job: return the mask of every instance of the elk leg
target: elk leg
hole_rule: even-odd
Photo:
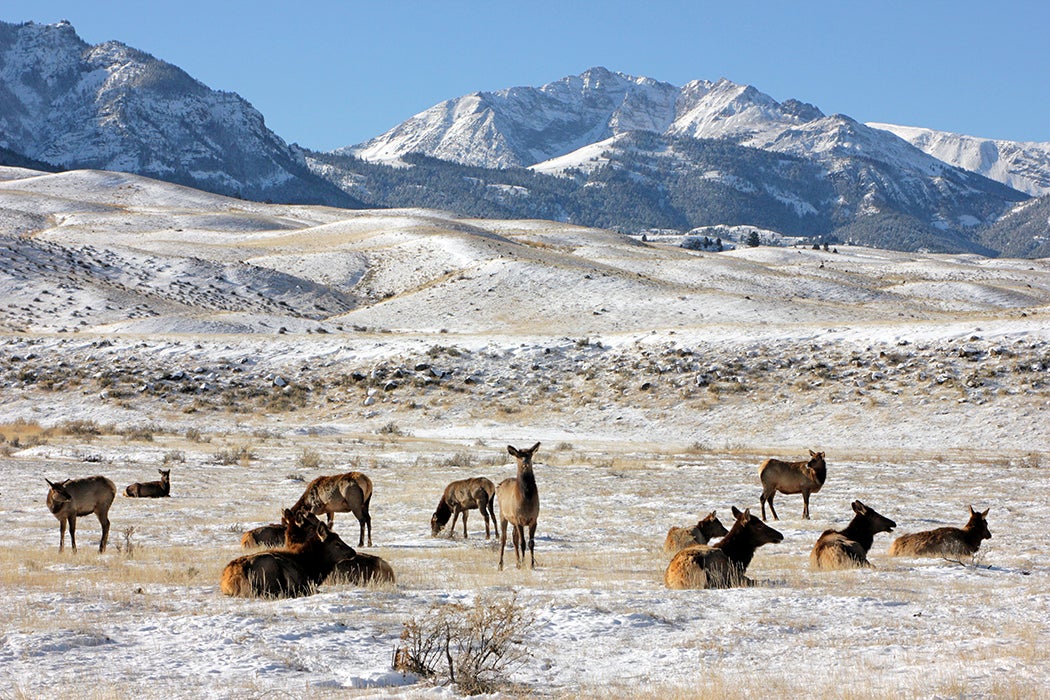
[[[810,519],[809,510],[809,491],[803,491],[802,494],[804,502],[803,519]]]
[[[522,560],[522,551],[524,544],[522,541],[524,537],[523,527],[515,524],[513,527],[513,542],[515,550],[517,568],[521,568]]]
[[[501,531],[500,554],[498,570],[502,571],[504,563],[504,555],[506,540],[508,520],[501,520]]]
[[[60,519],[60,554],[64,549],[64,543],[67,527],[67,523],[66,519]]]
[[[110,530],[110,521],[107,513],[99,513],[98,518],[102,528],[102,536],[100,541],[99,552],[104,553],[106,549]]]
[[[448,536],[450,539],[454,538],[455,532],[455,527],[460,514],[458,508],[453,511],[453,516],[448,532]]]
[[[774,521],[779,520],[778,516],[775,510],[773,500],[776,492],[771,493],[766,500],[768,504]],[[763,517],[764,515],[764,508],[763,510]]]
[[[536,527],[535,523],[530,526],[529,531],[529,538],[528,542],[530,557],[530,568],[535,569],[534,544],[534,538]]]
[[[76,520],[75,516],[70,516],[68,519],[68,523],[72,550],[75,554],[77,552],[77,548],[75,540],[75,536]]]
[[[486,535],[486,540],[490,539],[489,513],[488,510],[490,502],[483,502],[481,505],[480,510],[482,514],[485,521]]]
[[[371,547],[373,546],[372,540],[372,536],[371,519],[368,507],[368,503],[366,500],[363,510],[364,510],[365,524],[367,526],[368,540],[368,546]]]
[[[462,521],[464,533],[464,539],[468,539],[468,534],[467,521],[468,511],[463,509],[462,514]]]

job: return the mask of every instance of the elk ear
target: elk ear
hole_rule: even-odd
[[[708,520],[712,520],[712,521],[716,519],[716,513],[717,512],[713,511],[704,519]]]
[[[867,512],[867,507],[863,503],[856,499],[851,505],[852,509],[858,514],[863,514]]]
[[[507,449],[508,453],[512,456],[517,457],[521,456],[521,453],[514,447],[508,444]]]
[[[56,484],[45,478],[46,483],[48,484],[50,488],[54,489],[56,488]]]
[[[990,509],[990,508],[982,512],[981,515],[982,517],[986,518]]]
[[[744,514],[735,506],[731,506],[731,511],[735,519],[739,520]]]
[[[319,540],[323,542],[329,537],[330,531],[325,523],[322,522],[317,525],[316,533]]]
[[[817,457],[818,455],[819,454],[813,451],[814,450],[809,450],[809,455],[810,453],[811,457]]]
[[[536,452],[540,446],[541,442],[537,442],[527,451],[530,455]]]
[[[976,513],[973,508],[972,505],[970,505],[968,506],[970,515],[972,516],[976,515]]]

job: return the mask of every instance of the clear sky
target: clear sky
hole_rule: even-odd
[[[780,101],[793,98],[812,103],[828,114],[843,113],[861,121],[880,121],[1018,141],[1050,141],[1050,3],[1045,0],[770,1],[568,0],[316,0],[181,0],[0,0],[0,21],[52,23],[67,18],[86,42],[120,41],[176,65],[211,88],[239,93],[264,114],[269,127],[286,140],[321,151],[358,143],[443,100],[474,92],[526,85],[537,86],[597,66],[680,85],[693,79],[726,79],[751,85]]]

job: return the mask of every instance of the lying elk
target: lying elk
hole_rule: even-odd
[[[124,493],[125,497],[148,497],[153,498],[170,496],[170,470],[163,470],[157,469],[161,476],[159,481],[144,482],[140,483],[136,482],[127,486]]]
[[[285,539],[285,525],[282,523],[272,523],[267,525],[255,528],[244,533],[241,539],[241,544],[242,548],[249,549],[261,547],[271,548],[283,546]]]
[[[372,546],[369,506],[373,491],[372,483],[368,476],[359,472],[354,471],[343,474],[317,477],[309,483],[301,497],[291,508],[294,513],[303,510],[316,515],[323,513],[327,514],[327,524],[330,529],[333,525],[335,512],[352,512],[359,522],[360,526],[359,546],[364,546],[366,526],[368,534],[368,546]]]
[[[244,597],[260,596],[273,597],[297,597],[311,594],[315,589],[332,571],[339,561],[353,555],[355,551],[319,520],[315,527],[310,528],[293,546],[245,555],[229,562],[224,569],[220,582],[220,589],[226,595]],[[287,528],[301,527],[306,514],[284,510],[283,522]]]
[[[814,452],[810,449],[810,457],[809,461],[786,462],[773,458],[767,459],[760,467],[762,519],[766,520],[765,506],[767,501],[774,520],[779,520],[772,501],[777,491],[786,494],[802,494],[804,503],[802,519],[809,519],[809,500],[810,494],[819,492],[826,480],[826,465],[823,452]]]
[[[831,529],[824,531],[813,547],[810,557],[811,568],[826,570],[866,567],[872,567],[866,556],[872,545],[875,534],[882,532],[891,532],[897,524],[856,499],[851,505],[855,515],[845,529],[838,531]]]
[[[665,539],[664,550],[666,554],[674,554],[687,547],[698,544],[705,545],[712,539],[726,535],[728,531],[716,516],[714,511],[699,520],[693,528],[674,527],[670,528]]]
[[[508,444],[508,453],[517,460],[517,476],[502,481],[496,491],[500,512],[501,540],[498,570],[503,570],[505,548],[508,522],[512,527],[517,566],[520,568],[525,557],[526,547],[525,531],[528,527],[528,537],[527,544],[530,556],[530,568],[535,568],[534,539],[539,513],[539,497],[533,467],[533,456],[541,444],[538,442],[527,450],[520,450]]]
[[[945,527],[904,535],[896,539],[890,547],[889,554],[893,556],[915,556],[938,557],[967,556],[976,554],[983,540],[992,538],[986,520],[989,509],[979,513],[969,506],[970,515],[969,520],[963,528]]]
[[[747,569],[757,548],[768,543],[780,543],[783,539],[783,535],[751,515],[749,508],[742,513],[734,506],[731,511],[736,519],[733,526],[725,536],[714,546],[694,545],[679,551],[671,560],[665,572],[665,586],[671,589],[706,589],[753,586],[754,582],[745,575]]]
[[[452,517],[452,521],[448,536],[453,537],[457,519],[462,515],[464,538],[468,539],[467,528],[467,517],[469,509],[479,509],[485,520],[486,539],[490,539],[490,515],[493,528],[496,523],[493,505],[495,498],[495,484],[484,476],[450,482],[444,492],[431,519],[432,535],[436,537]]]
[[[46,501],[49,509],[60,522],[60,553],[64,548],[64,542],[67,525],[69,530],[72,550],[76,553],[77,549],[75,537],[77,517],[95,513],[103,530],[98,552],[105,552],[110,528],[108,512],[116,494],[116,488],[112,481],[102,475],[78,479],[69,479],[57,484],[45,479],[50,488]]]
[[[325,579],[325,582],[346,583],[362,586],[372,583],[379,584],[394,584],[396,580],[393,569],[386,561],[377,556],[354,551],[351,547],[352,554],[338,561]],[[314,514],[300,512],[282,532],[285,548],[291,548],[301,545],[313,536],[321,522]]]

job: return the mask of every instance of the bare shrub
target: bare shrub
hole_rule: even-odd
[[[405,622],[401,637],[402,644],[395,649],[393,664],[395,670],[414,673],[427,678],[443,678],[468,695],[490,692],[507,683],[507,674],[524,662],[528,655],[522,639],[533,629],[534,621],[517,602],[516,597],[500,600],[492,596],[483,595],[476,598],[473,606],[457,603],[434,604],[421,616]]]
[[[191,442],[198,443],[203,441],[207,441],[204,437],[199,429],[195,428],[188,428],[185,433],[185,438]]]
[[[95,420],[70,420],[62,424],[61,428],[64,433],[68,435],[84,437],[94,437],[102,434],[102,429]]]
[[[175,463],[186,463],[186,457],[184,452],[180,450],[169,450],[163,455],[162,462],[165,466]]]
[[[213,462],[222,465],[230,465],[237,464],[246,465],[256,457],[250,445],[245,444],[243,445],[235,446],[221,450],[213,455]]]
[[[132,540],[135,533],[135,526],[128,526],[121,531],[122,541],[118,541],[114,543],[116,550],[128,558],[133,558],[138,545]]]
[[[119,431],[120,434],[127,440],[152,442],[156,433],[160,432],[160,427],[153,425],[142,425],[138,426],[130,426]]]
[[[297,467],[309,470],[318,470],[321,466],[321,458],[320,453],[315,450],[308,448],[303,448],[297,460]]]

